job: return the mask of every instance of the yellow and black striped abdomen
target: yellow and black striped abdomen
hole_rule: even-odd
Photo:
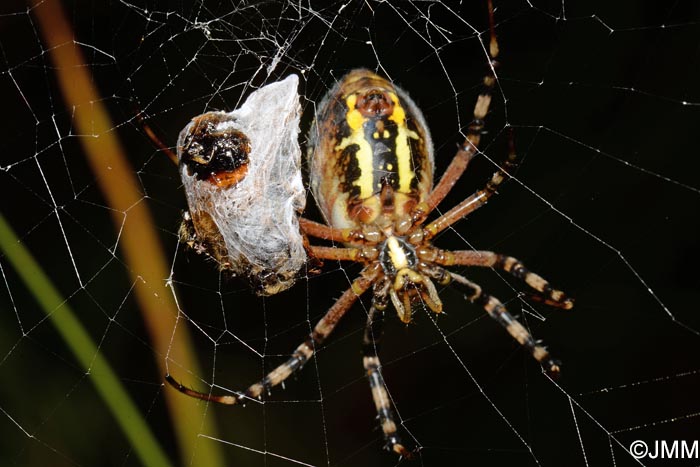
[[[319,106],[309,140],[309,151],[312,189],[321,210],[332,225],[341,228],[354,228],[363,223],[375,222],[382,213],[389,213],[390,221],[406,213],[426,197],[432,187],[433,162],[432,145],[427,127],[420,111],[407,94],[376,74],[363,69],[350,72],[330,91]],[[391,206],[380,203],[379,195],[384,185],[392,188]]]

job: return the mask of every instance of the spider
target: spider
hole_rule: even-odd
[[[499,300],[483,291],[479,285],[447,268],[453,266],[487,267],[502,270],[523,281],[538,294],[532,297],[551,306],[570,309],[574,303],[562,291],[552,288],[547,280],[527,269],[518,259],[493,252],[468,250],[448,251],[433,246],[432,241],[439,233],[484,205],[517,166],[517,157],[511,140],[508,156],[485,186],[436,219],[427,223],[428,216],[447,195],[477,153],[496,80],[494,72],[499,51],[495,33],[492,3],[488,0],[490,34],[489,50],[490,64],[473,111],[473,119],[466,129],[466,138],[437,184],[433,187],[433,149],[427,127],[420,110],[405,92],[377,74],[365,69],[352,70],[335,85],[319,105],[310,134],[308,152],[311,188],[327,224],[300,217],[299,224],[305,236],[341,244],[343,247],[306,245],[309,255],[320,260],[336,260],[360,263],[364,268],[315,326],[312,332],[296,349],[289,358],[243,392],[230,395],[211,395],[187,388],[167,374],[166,379],[173,387],[187,395],[208,401],[232,405],[259,398],[269,389],[280,384],[304,366],[333,331],[339,321],[362,295],[371,290],[372,297],[363,339],[363,362],[387,449],[405,458],[412,457],[412,452],[402,443],[383,378],[378,354],[383,316],[390,301],[402,322],[410,323],[414,306],[422,304],[434,313],[442,313],[443,306],[435,285],[453,285],[460,289],[469,301],[479,305],[494,319],[551,374],[556,375],[560,370],[558,361],[510,314]]]

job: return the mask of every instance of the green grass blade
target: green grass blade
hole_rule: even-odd
[[[32,256],[19,240],[0,213],[0,249],[5,253],[5,258],[16,271],[49,318],[77,359],[85,369],[98,392],[113,415],[144,465],[151,467],[172,466],[137,408],[88,333]]]

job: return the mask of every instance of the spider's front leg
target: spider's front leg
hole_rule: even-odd
[[[267,374],[263,379],[249,387],[245,392],[232,395],[226,395],[222,396],[204,393],[188,388],[177,381],[169,374],[165,377],[169,384],[179,391],[189,396],[206,401],[219,403],[227,405],[233,405],[241,403],[243,399],[257,399],[262,397],[263,393],[271,388],[280,384],[305,364],[313,355],[316,347],[321,345],[334,329],[337,323],[351,307],[354,302],[373,284],[379,274],[377,267],[364,270],[361,274],[341,296],[316,325],[308,339],[298,346],[290,358]]]
[[[391,281],[385,280],[375,284],[373,298],[364,333],[363,344],[363,365],[367,376],[382,432],[386,443],[385,448],[405,458],[411,458],[413,453],[404,447],[398,434],[394,414],[381,372],[381,365],[378,355],[382,333],[383,315],[387,306],[389,289],[391,285]]]
[[[550,376],[555,377],[559,375],[561,365],[559,361],[551,357],[547,349],[534,339],[528,330],[514,317],[508,311],[498,299],[483,292],[481,287],[477,284],[456,273],[448,271],[438,266],[430,269],[430,275],[443,285],[453,284],[463,291],[470,302],[481,305],[490,316],[505,328],[514,339],[529,351],[532,355],[542,366]]]
[[[516,258],[489,251],[471,250],[459,250],[455,251],[443,250],[431,247],[419,250],[418,255],[424,261],[445,266],[465,266],[488,267],[504,271],[525,282],[528,286],[537,291],[540,295],[533,294],[529,296],[532,300],[540,301],[547,305],[569,310],[574,307],[574,300],[566,295],[563,291],[553,288],[548,281],[536,273],[529,271],[521,261]]]

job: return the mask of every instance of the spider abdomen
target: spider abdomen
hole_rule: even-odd
[[[347,74],[331,89],[320,104],[310,133],[308,155],[310,163],[312,189],[321,210],[330,224],[338,228],[358,228],[361,224],[382,223],[381,215],[390,222],[410,213],[415,206],[426,198],[432,187],[433,167],[433,150],[429,132],[421,111],[406,93],[383,78],[366,69],[357,69]],[[391,187],[390,205],[380,196],[383,187]]]

